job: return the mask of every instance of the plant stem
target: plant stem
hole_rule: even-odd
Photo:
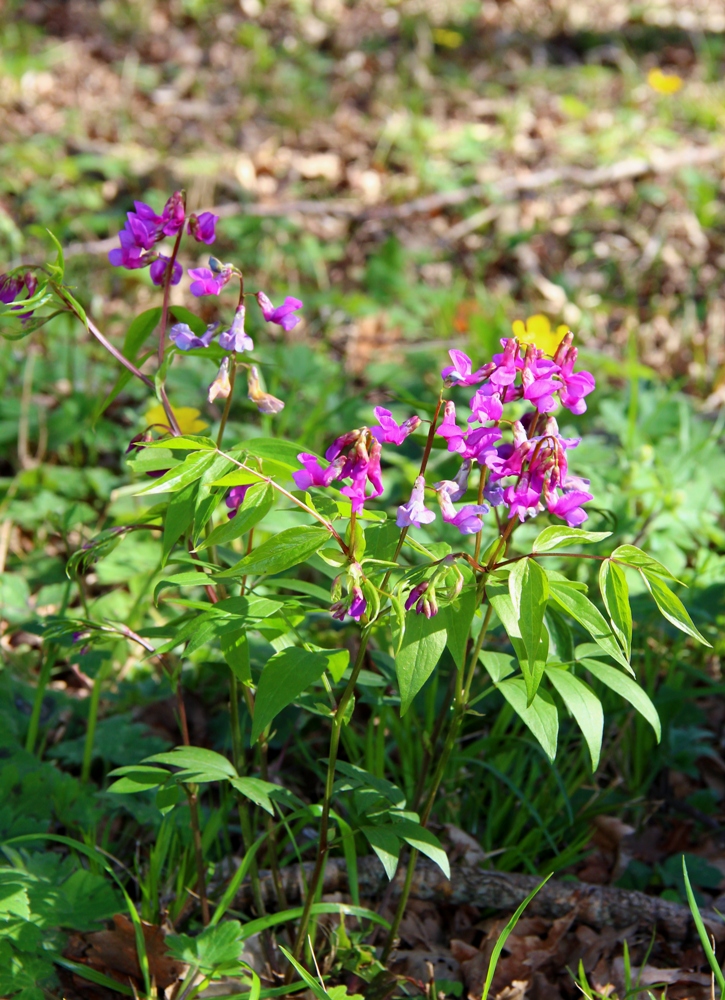
[[[466,711],[468,697],[477,662],[490,621],[493,608],[489,604],[475,645],[470,658],[468,669],[464,677],[464,669],[459,669],[456,676],[457,686],[453,717],[445,743],[436,767],[420,820],[422,826],[426,828],[446,768],[457,739],[461,724]],[[380,960],[385,963],[394,945],[402,919],[406,909],[419,852],[413,848],[409,857],[404,885],[386,943]]]
[[[88,781],[92,762],[94,741],[102,684],[108,673],[102,666],[99,670],[93,684],[90,698],[87,728],[84,745],[84,750],[80,780],[83,785]]]
[[[298,961],[306,941],[311,909],[319,887],[329,849],[328,837],[330,812],[331,808],[336,765],[341,733],[348,705],[353,696],[356,683],[364,662],[371,629],[369,625],[362,632],[358,654],[349,679],[334,714],[325,789],[321,814],[319,842],[315,866],[309,884],[303,912],[298,929],[292,954]],[[288,982],[294,971],[291,965],[287,974]]]
[[[165,347],[165,337],[168,319],[171,281],[180,243],[183,233],[183,226],[177,234],[171,256],[167,264],[164,276],[164,287],[160,328],[158,352],[158,360],[159,366],[163,363]]]
[[[198,792],[198,785],[183,785],[188,800],[197,874],[197,891],[200,902],[202,914],[202,921],[205,927],[209,924],[210,916],[209,906],[206,892],[205,871],[199,817]],[[174,685],[180,725],[184,746],[191,746],[187,719],[180,680],[177,676]]]
[[[51,676],[57,657],[59,647],[55,644],[49,645],[42,663],[37,685],[26,738],[25,749],[30,753],[34,753],[39,727],[40,719],[45,692]],[[58,614],[60,618],[65,614],[70,598],[71,581],[67,580]]]

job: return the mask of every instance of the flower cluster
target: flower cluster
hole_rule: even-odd
[[[34,294],[37,288],[37,279],[31,272],[27,272],[23,275],[9,274],[4,274],[0,275],[0,303],[8,305],[15,302],[23,290],[26,290],[26,298],[31,298]]]
[[[214,242],[217,216],[209,212],[187,216],[182,192],[177,191],[169,198],[160,215],[156,214],[150,206],[142,202],[134,202],[135,211],[127,213],[127,222],[119,233],[120,247],[109,251],[109,260],[112,265],[132,270],[149,266],[151,279],[155,285],[160,286],[164,284],[170,258],[156,250],[155,246],[165,238],[177,236],[186,223],[187,233],[199,242],[209,245]],[[181,265],[174,260],[170,281],[174,286],[180,282],[183,272]]]
[[[374,413],[380,425],[371,429],[365,427],[351,431],[337,438],[326,451],[325,458],[330,464],[323,468],[315,456],[307,453],[301,453],[297,456],[305,468],[292,474],[298,489],[307,489],[312,486],[327,487],[335,480],[351,480],[340,491],[352,501],[352,511],[357,514],[361,511],[366,500],[382,495],[381,461],[382,445],[387,443],[399,445],[421,424],[419,416],[412,416],[400,425],[395,421],[390,411],[382,407],[376,407]],[[366,494],[367,483],[372,485],[372,493]]]

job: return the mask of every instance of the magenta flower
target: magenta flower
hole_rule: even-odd
[[[4,274],[0,276],[0,302],[4,304],[9,304],[15,301],[23,286],[23,279],[18,276]]]
[[[374,414],[381,426],[371,428],[371,433],[381,444],[386,443],[401,445],[407,436],[416,430],[421,423],[421,419],[416,415],[410,417],[399,425],[392,416],[391,411],[379,406],[374,409]]]
[[[510,385],[515,381],[517,371],[521,364],[518,344],[515,338],[510,338],[502,341],[504,352],[493,356],[494,370],[490,376],[490,380],[498,387]]]
[[[356,585],[353,588],[352,599],[349,607],[348,614],[358,622],[366,610],[367,602],[360,586]]]
[[[452,348],[448,353],[453,363],[441,371],[441,377],[450,385],[470,386],[481,382],[490,372],[495,367],[491,364],[484,366],[472,374],[472,361],[464,352]]]
[[[534,488],[531,484],[528,474],[524,474],[517,484],[504,488],[504,499],[509,508],[508,518],[517,516],[522,523],[527,517],[537,514],[541,496],[541,491]]]
[[[371,498],[379,496],[384,492],[384,488],[381,476],[381,460],[382,446],[378,441],[374,441],[371,447],[368,465],[366,471],[366,475],[373,488]]]
[[[412,527],[420,528],[422,524],[426,524],[435,520],[435,513],[425,506],[424,499],[425,478],[419,475],[415,481],[409,501],[398,507],[396,522],[398,527]]]
[[[506,391],[506,387],[497,387],[489,382],[479,388],[471,399],[470,404],[472,415],[469,419],[469,422],[477,421],[482,422],[489,421],[498,421],[503,413],[503,395]]]
[[[546,496],[547,508],[550,513],[566,521],[570,527],[577,527],[588,519],[588,515],[582,508],[582,504],[593,500],[593,495],[587,492],[579,490],[570,490],[558,498],[555,493]]]
[[[488,456],[494,454],[496,450],[494,446],[501,437],[501,432],[496,428],[488,428],[484,427],[468,431],[464,439],[463,447],[458,449],[464,460],[472,459],[484,465]]]
[[[465,450],[465,432],[460,429],[456,423],[456,411],[455,404],[451,401],[446,401],[444,408],[444,419],[436,430],[436,434],[446,439],[448,443],[448,450],[452,452],[458,452],[463,453]]]
[[[411,590],[405,603],[405,610],[408,611],[412,609],[422,598],[429,588],[429,581],[426,580],[417,585]],[[420,610],[416,609],[417,613],[422,613],[422,606]]]
[[[137,244],[132,232],[125,228],[119,232],[120,247],[110,251],[108,255],[109,262],[114,266],[121,266],[127,269],[137,269],[147,266],[152,258],[144,247]]]
[[[182,192],[176,191],[167,201],[162,212],[161,221],[163,234],[167,236],[172,236],[177,234],[184,224],[185,218],[185,212],[184,201]]]
[[[157,258],[151,263],[150,270],[150,276],[154,285],[159,286],[163,286],[165,279],[167,268],[170,258],[162,254],[158,254]],[[178,285],[183,275],[183,269],[181,265],[178,261],[174,261],[170,284],[173,285]]]
[[[251,338],[246,332],[244,327],[245,319],[245,305],[242,303],[235,312],[234,318],[230,327],[219,335],[219,344],[222,349],[241,353],[246,350],[251,350],[255,347]]]
[[[186,351],[192,349],[205,348],[209,346],[218,326],[218,323],[210,324],[202,336],[195,335],[187,323],[177,323],[172,326],[169,332],[170,339],[175,345],[180,350]]]
[[[296,458],[303,463],[304,469],[294,472],[292,477],[299,490],[306,490],[311,486],[328,487],[334,479],[338,478],[343,464],[344,459],[339,458],[326,468],[321,467],[316,456],[308,453],[299,453]]]
[[[281,326],[288,332],[300,322],[300,317],[293,315],[295,311],[302,308],[303,304],[301,300],[289,296],[285,298],[284,303],[280,306],[275,308],[265,293],[260,291],[256,296],[265,320]]]
[[[560,384],[553,376],[559,373],[559,366],[553,362],[542,357],[540,352],[532,345],[527,349],[522,376],[523,394],[524,398],[533,403],[538,413],[549,413],[557,406],[553,394],[559,390]]]
[[[210,245],[215,241],[215,227],[219,217],[209,212],[204,212],[199,215],[192,213],[189,217],[187,225],[187,232],[198,241]]]
[[[474,534],[482,529],[483,523],[479,515],[487,513],[489,509],[486,505],[466,505],[460,511],[456,511],[449,493],[445,488],[437,489],[437,494],[443,521],[457,527],[462,534]]]
[[[346,447],[355,443],[360,436],[361,430],[353,430],[342,435],[337,438],[333,442],[328,448],[325,454],[325,458],[330,461],[337,457]]]
[[[223,287],[229,280],[231,276],[231,270],[227,273],[224,269],[221,273],[215,273],[208,268],[198,268],[196,269],[189,269],[188,274],[194,279],[190,287],[190,291],[194,296],[199,297],[206,295],[219,295]]]
[[[239,507],[243,504],[246,494],[253,484],[245,484],[247,485],[236,486],[231,488],[225,499],[226,506],[229,510],[229,519],[235,517]]]
[[[468,487],[468,482],[471,466],[471,459],[466,459],[462,464],[458,472],[453,480],[448,480],[440,481],[434,484],[435,491],[444,490],[452,501],[459,501],[465,494]]]

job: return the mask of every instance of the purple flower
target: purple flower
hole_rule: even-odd
[[[448,450],[454,452],[458,452],[462,453],[465,449],[465,432],[460,429],[456,423],[456,411],[455,404],[451,401],[446,401],[444,409],[444,419],[436,430],[436,434],[446,439],[448,443]]]
[[[538,413],[547,413],[556,408],[556,402],[553,394],[560,388],[560,384],[552,376],[558,374],[559,366],[553,362],[544,358],[534,346],[530,344],[526,353],[522,375],[523,394],[524,398],[533,403]]]
[[[330,461],[337,457],[346,447],[355,443],[360,436],[361,430],[353,430],[338,437],[328,448],[325,454],[325,458]]]
[[[503,489],[499,486],[488,482],[484,488],[483,493],[484,499],[492,506],[498,506],[504,503]]]
[[[425,506],[424,498],[425,479],[422,475],[416,478],[409,502],[398,507],[396,522],[398,527],[412,527],[420,528],[422,524],[426,524],[435,520],[435,513]]]
[[[366,472],[367,479],[369,480],[373,488],[371,498],[379,496],[384,492],[384,487],[381,476],[381,460],[382,446],[378,441],[374,441],[371,447],[369,460]]]
[[[222,289],[231,276],[231,271],[227,274],[226,270],[216,274],[208,268],[198,268],[196,269],[189,269],[188,274],[194,279],[190,287],[190,291],[194,296],[199,297],[206,295],[219,295]]]
[[[430,586],[430,581],[423,581],[411,590],[405,603],[405,609],[408,611],[415,607],[416,614],[424,614],[429,619],[435,616],[438,612],[438,607],[435,593],[435,589]]]
[[[493,361],[495,368],[490,377],[491,382],[500,387],[512,384],[515,380],[517,371],[521,364],[520,360],[518,343],[515,338],[510,338],[501,342],[504,347],[504,352],[493,356]]]
[[[216,377],[209,387],[208,392],[208,402],[211,403],[218,397],[225,399],[231,395],[232,388],[229,371],[229,357],[225,356],[221,363]]]
[[[299,490],[306,490],[311,486],[328,487],[339,475],[345,459],[338,458],[324,470],[315,455],[307,453],[298,453],[297,459],[302,462],[304,469],[294,472],[292,477]]]
[[[188,234],[192,236],[198,241],[210,245],[215,241],[215,227],[219,217],[209,212],[204,212],[199,215],[192,213],[189,217],[187,227]]]
[[[195,335],[187,323],[176,323],[171,328],[169,332],[170,339],[175,345],[180,350],[186,351],[192,349],[207,348],[211,342],[218,326],[217,323],[210,324],[202,336]]]
[[[163,286],[165,279],[167,268],[170,258],[162,254],[158,254],[157,259],[153,261],[150,267],[150,276],[154,285],[159,286]],[[170,284],[173,285],[178,285],[183,275],[183,269],[181,265],[178,261],[174,261]]]
[[[353,587],[352,598],[347,614],[358,622],[366,610],[367,602],[360,586],[356,585]]]
[[[23,286],[23,281],[21,277],[4,274],[0,276],[0,302],[4,304],[9,304],[15,301],[16,298]]]
[[[453,364],[441,370],[441,376],[448,384],[468,386],[480,383],[490,372],[494,366],[489,364],[472,373],[472,360],[460,350],[452,349],[448,352]]]
[[[229,519],[235,517],[239,507],[243,504],[246,494],[253,484],[244,484],[246,485],[236,486],[231,488],[225,499],[226,506],[229,510]]]
[[[429,587],[429,581],[426,580],[417,585],[411,590],[405,603],[405,610],[408,611],[412,609],[425,594]]]
[[[468,422],[478,421],[482,423],[489,420],[497,421],[501,418],[503,411],[503,401],[502,396],[506,389],[488,383],[478,389],[470,401],[472,415]]]
[[[588,514],[583,510],[581,505],[592,500],[594,495],[580,490],[572,490],[559,497],[554,493],[546,496],[547,508],[550,513],[566,521],[570,527],[577,527],[588,519]]]
[[[109,262],[114,266],[121,266],[127,269],[137,269],[147,266],[152,259],[146,249],[137,244],[133,235],[127,228],[118,232],[121,247],[111,250],[108,255]]]
[[[239,352],[246,350],[251,350],[255,347],[251,338],[246,332],[244,327],[245,319],[245,305],[242,303],[235,312],[234,318],[229,329],[222,332],[219,337],[219,345],[225,350]]]
[[[440,481],[434,484],[435,491],[444,490],[452,501],[459,501],[465,494],[468,487],[468,482],[471,466],[471,459],[466,459],[462,464],[458,472],[453,480],[448,480]]]
[[[375,407],[374,414],[381,426],[371,428],[371,433],[381,444],[386,443],[401,445],[407,436],[416,430],[421,423],[421,419],[416,415],[410,417],[398,426],[390,411],[382,407]]]
[[[472,459],[484,465],[488,456],[495,453],[494,445],[501,437],[501,432],[496,428],[488,428],[484,427],[468,431],[464,439],[463,447],[458,450],[465,460]]]
[[[522,523],[528,516],[532,516],[537,513],[542,491],[535,489],[532,485],[528,474],[523,474],[517,484],[507,487],[504,491],[504,499],[509,508],[509,519],[517,515]]]
[[[167,236],[172,236],[178,233],[184,224],[185,218],[185,211],[184,200],[182,192],[176,191],[168,200],[162,212],[161,221],[163,234]]]
[[[294,315],[295,310],[301,309],[303,305],[302,301],[290,296],[286,297],[282,305],[275,308],[265,293],[260,291],[256,296],[265,320],[281,326],[288,332],[300,322],[300,317]]]
[[[486,505],[466,505],[459,511],[455,510],[449,492],[444,488],[440,488],[437,493],[442,515],[444,521],[455,526],[463,534],[474,534],[482,529],[483,523],[478,515],[487,513],[489,509]]]

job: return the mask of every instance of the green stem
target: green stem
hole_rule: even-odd
[[[456,743],[461,724],[466,712],[467,702],[477,662],[490,621],[493,608],[489,604],[464,677],[464,668],[457,669],[457,686],[453,717],[445,743],[436,767],[420,820],[422,826],[426,827],[449,760]],[[395,943],[400,925],[406,909],[419,852],[413,848],[409,857],[404,885],[381,959],[385,964]]]
[[[50,680],[57,657],[59,648],[56,644],[50,644],[47,649],[45,656],[42,662],[37,685],[26,738],[25,749],[30,753],[34,752],[38,734],[43,702],[47,686]],[[65,614],[70,598],[71,581],[67,580],[58,614],[60,618]]]
[[[319,842],[315,866],[309,884],[303,913],[300,920],[293,950],[293,955],[298,961],[305,945],[310,916],[310,912],[322,878],[329,847],[328,839],[329,825],[337,758],[341,734],[347,708],[353,696],[358,677],[365,661],[365,656],[370,633],[370,625],[362,631],[360,646],[357,657],[347,684],[336,709],[333,720],[329,757],[320,824]],[[294,970],[291,965],[287,974],[288,982],[291,978]]]
[[[226,400],[225,406],[221,420],[216,443],[217,449],[221,448],[224,433],[231,408],[233,398],[233,394],[237,368],[236,353],[233,353],[232,355],[229,379],[230,385],[230,390]]]
[[[87,728],[84,745],[84,749],[80,780],[83,785],[88,781],[92,762],[94,740],[102,685],[109,671],[102,666],[99,670],[93,684],[90,698]]]

